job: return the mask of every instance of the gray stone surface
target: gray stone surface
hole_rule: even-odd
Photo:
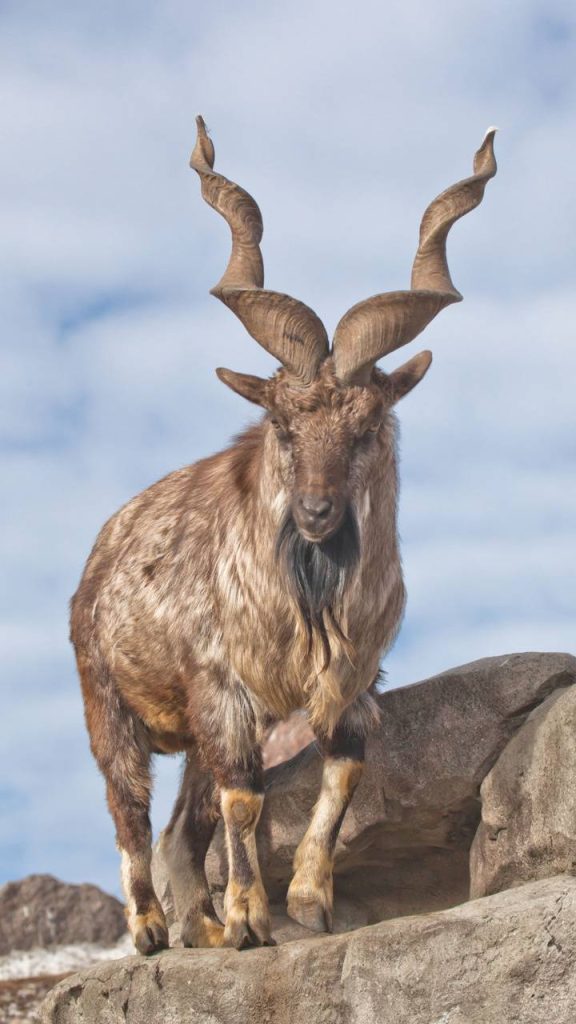
[[[14,949],[27,950],[37,946],[41,947],[78,942],[113,943],[126,931],[126,921],[122,904],[116,899],[91,884],[74,885],[65,883],[49,875],[29,875],[20,881],[6,883],[0,890],[0,954],[5,954]]]
[[[368,745],[365,775],[347,813],[336,849],[335,884],[335,918],[337,931],[373,923],[387,918],[442,909],[461,903],[469,897],[469,851],[480,817],[480,784],[511,738],[520,729],[530,712],[558,689],[576,683],[576,658],[569,655],[529,653],[482,659],[411,686],[383,693],[379,698],[382,715],[381,726]],[[319,791],[322,763],[314,744],[290,761],[266,771],[267,795],[257,838],[266,886],[274,905],[276,937],[292,933],[282,911],[295,848],[303,835]],[[208,855],[208,875],[214,892],[221,895],[226,881],[226,862],[221,826]],[[159,897],[170,908],[169,886],[161,856],[155,856],[155,875]]]
[[[324,1024],[543,1024],[573,1024],[576,1001],[576,880],[566,875],[515,888],[450,910],[381,923],[339,936],[310,938],[271,948],[239,952],[232,950],[171,950],[150,959],[132,957],[102,965],[64,980],[45,1000],[41,1017],[44,1024],[144,1024],[159,1021],[166,1024],[288,1024],[302,1020]]]
[[[573,1024],[576,1001],[576,878],[564,871],[573,867],[576,812],[576,660],[568,655],[527,654],[482,660],[381,697],[382,725],[370,741],[365,775],[347,815],[336,851],[336,936],[317,936],[286,918],[283,903],[294,851],[305,829],[320,785],[321,760],[313,745],[266,773],[267,797],[259,834],[260,853],[272,906],[277,947],[245,951],[172,949],[149,960],[138,957],[101,965],[62,982],[44,1003],[44,1024],[139,1024],[144,1022],[222,1024],[287,1024],[303,1018],[318,1024],[534,1024]],[[217,834],[209,856],[209,876],[219,907],[227,877],[221,834]],[[468,903],[470,847],[480,819],[480,794],[484,813],[472,850],[472,891],[506,890]],[[169,883],[160,851],[154,862],[159,895],[169,905]]]
[[[482,783],[482,820],[472,845],[470,865],[472,897],[498,892],[516,883],[576,870],[576,688],[558,691],[532,713],[526,722],[510,741]]]

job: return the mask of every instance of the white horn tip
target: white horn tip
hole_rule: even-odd
[[[496,133],[500,129],[496,126],[490,126],[486,131],[484,136],[484,140],[485,139],[492,134]]]

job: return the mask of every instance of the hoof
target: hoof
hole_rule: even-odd
[[[217,919],[205,915],[189,914],[183,922],[181,930],[181,940],[185,948],[216,948],[224,946],[224,927]]]
[[[305,927],[316,932],[333,932],[333,917],[332,913],[333,903],[332,876],[325,873],[321,883],[317,885],[311,883],[308,875],[300,875],[297,871],[289,887],[287,897],[287,913],[294,920]]]
[[[168,931],[165,924],[159,921],[154,914],[148,915],[138,915],[134,923],[133,938],[134,944],[138,952],[145,956],[151,955],[169,947],[169,942]]]
[[[260,946],[271,946],[276,944],[270,933],[271,926],[267,900],[263,889],[259,886],[255,886],[244,891],[227,894],[226,901],[226,921],[224,931],[224,945],[238,949],[242,949]]]
[[[262,920],[255,922],[250,922],[245,915],[241,917],[234,914],[228,914],[224,933],[224,945],[240,950],[264,946],[275,946],[276,944],[270,933],[270,922]]]
[[[316,932],[326,932],[331,933],[333,929],[333,925],[332,914],[330,910],[312,898],[295,897],[287,900],[287,913],[294,920],[305,927]]]

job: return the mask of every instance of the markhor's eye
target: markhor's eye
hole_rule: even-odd
[[[287,442],[290,440],[290,436],[288,432],[280,422],[272,417],[271,422],[273,427],[279,440],[282,442]]]
[[[379,431],[381,426],[381,422],[377,422],[379,423],[374,424],[369,427],[368,428],[368,433],[375,434]]]

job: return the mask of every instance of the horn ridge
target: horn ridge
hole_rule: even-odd
[[[445,190],[427,208],[421,220],[419,243],[412,270],[411,290],[379,294],[358,303],[343,316],[336,328],[333,344],[333,352],[337,377],[344,383],[368,383],[373,365],[377,360],[413,340],[444,307],[463,299],[451,280],[446,257],[446,240],[453,223],[481,203],[488,180],[495,175],[497,167],[493,149],[495,130],[490,128],[474,158],[473,175]]]
[[[232,236],[232,251],[225,273],[211,292],[236,314],[250,335],[282,364],[299,383],[307,385],[314,379],[321,363],[329,353],[328,337],[321,321],[309,307],[288,295],[263,289],[264,274],[260,243],[263,232],[262,217],[257,203],[244,189],[213,170],[215,156],[213,144],[207,133],[203,117],[197,116],[197,139],[189,164],[200,175],[202,196],[228,223]]]
[[[463,298],[452,283],[447,262],[446,241],[449,230],[456,221],[477,207],[482,200],[488,180],[495,175],[497,169],[493,149],[493,142],[496,129],[490,129],[486,134],[481,146],[474,156],[474,175],[457,183],[444,191],[427,207],[422,218],[420,229],[419,247],[414,260],[411,284],[412,289],[433,289],[454,293],[458,300]]]
[[[202,196],[228,223],[232,236],[232,250],[227,267],[221,279],[212,291],[227,287],[262,288],[264,281],[264,271],[260,245],[263,233],[263,223],[260,209],[252,196],[243,189],[213,169],[215,152],[213,144],[207,133],[204,120],[200,115],[196,118],[197,130],[197,140],[190,159],[190,166],[200,175]]]
[[[264,348],[275,357],[304,385],[309,384],[315,377],[320,364],[329,353],[329,340],[323,323],[311,308],[287,295],[272,291],[217,287],[211,291],[239,318],[250,335]]]

